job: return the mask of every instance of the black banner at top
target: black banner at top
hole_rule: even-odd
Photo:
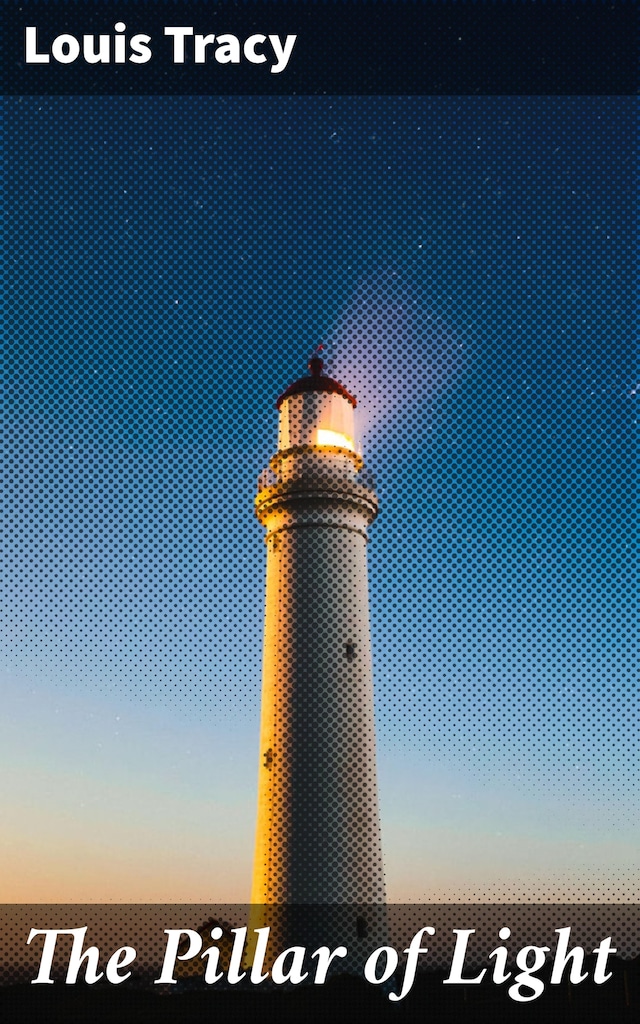
[[[296,0],[240,3],[206,0],[139,2],[132,0],[78,0],[10,0],[1,5],[2,90],[6,94],[510,94],[635,94],[638,90],[638,6],[632,2],[510,0],[495,2],[348,0],[329,2]]]

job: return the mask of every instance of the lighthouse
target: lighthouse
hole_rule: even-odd
[[[258,909],[310,904],[361,907],[384,904],[385,894],[378,807],[372,671],[367,572],[367,529],[378,511],[378,501],[357,443],[354,421],[356,399],[341,383],[326,374],[318,352],[308,362],[309,373],[289,386],[276,401],[279,417],[278,449],[260,478],[254,510],[266,533],[266,581],[257,828],[252,890],[253,922]],[[362,937],[367,933],[366,915],[353,913],[347,928]]]

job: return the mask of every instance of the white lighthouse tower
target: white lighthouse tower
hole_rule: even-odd
[[[261,476],[255,514],[266,529],[267,567],[257,829],[252,894],[253,908],[299,904],[382,905],[385,898],[378,809],[367,571],[367,528],[377,513],[378,501],[372,486],[366,479],[354,429],[355,399],[341,383],[324,374],[322,361],[316,353],[309,363],[309,374],[294,383],[278,398],[279,422],[278,450]],[[353,916],[361,937],[367,933],[366,920]]]

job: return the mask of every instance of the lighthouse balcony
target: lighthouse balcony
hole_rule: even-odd
[[[375,491],[376,484],[374,473],[363,467],[361,461],[355,465],[350,461],[345,475],[343,465],[329,464],[325,462],[301,464],[286,467],[285,472],[278,472],[271,466],[265,467],[259,474],[257,484],[257,493],[260,494],[265,490],[280,484],[296,482],[314,488],[320,487],[332,489],[344,489],[346,484]],[[279,470],[283,464],[278,459],[275,464]]]
[[[257,484],[257,492],[259,493],[267,488],[274,486],[277,482],[277,475],[270,467],[266,467],[259,473]]]
[[[258,520],[265,525],[270,523],[270,527],[308,523],[336,525],[344,519],[344,524],[361,529],[375,518],[378,508],[377,496],[373,489],[358,481],[346,481],[339,477],[332,479],[323,475],[315,478],[311,477],[282,481],[259,490],[255,500],[255,509]]]

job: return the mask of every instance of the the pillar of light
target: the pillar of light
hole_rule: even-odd
[[[253,924],[258,925],[257,907],[318,904],[353,908],[384,904],[385,895],[379,824],[367,572],[367,528],[377,514],[377,496],[367,479],[356,443],[354,425],[355,398],[341,384],[323,373],[322,360],[316,356],[309,361],[310,373],[287,388],[279,398],[279,446],[260,482],[256,503],[256,515],[266,531],[267,569],[258,797],[258,816],[252,892]],[[354,910],[345,920],[343,942],[368,934],[367,912]]]

